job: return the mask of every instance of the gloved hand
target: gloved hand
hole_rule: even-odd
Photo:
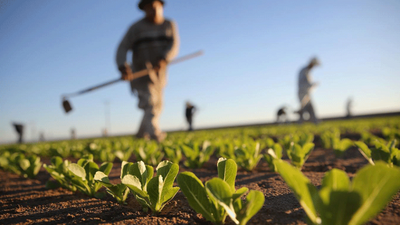
[[[121,79],[126,80],[133,80],[133,73],[131,68],[128,63],[124,63],[126,64],[119,66],[119,68],[118,68],[121,73]]]
[[[157,64],[154,68],[154,69],[157,73],[161,70],[165,70],[167,66],[167,61],[164,59],[160,59]]]

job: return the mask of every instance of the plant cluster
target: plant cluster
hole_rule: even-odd
[[[96,192],[101,188],[102,184],[95,181],[94,177],[96,172],[100,171],[107,175],[109,174],[112,168],[112,163],[105,162],[99,167],[93,160],[93,155],[87,155],[80,159],[79,159],[77,163],[71,163],[68,161],[63,162],[60,157],[56,157],[52,159],[52,165],[48,166],[44,164],[44,167],[50,174],[54,179],[58,181],[60,185],[74,191],[74,190],[78,190],[83,193],[89,196],[101,198],[102,194]]]
[[[224,224],[227,214],[235,224],[246,224],[248,220],[260,210],[264,203],[264,196],[261,192],[252,190],[248,194],[246,198],[242,201],[241,197],[248,192],[248,188],[244,187],[237,190],[235,188],[235,182],[237,170],[237,166],[234,160],[228,159],[220,158],[217,165],[218,171],[218,177],[211,179],[204,184],[191,172],[183,172],[178,175],[177,181],[183,193],[186,197],[191,207],[197,212],[203,215],[205,219],[215,224]]]
[[[342,156],[346,150],[353,146],[353,141],[347,138],[341,139],[340,136],[340,132],[337,128],[332,131],[327,131],[321,134],[321,138],[324,148],[331,149],[333,149],[334,153],[338,157]]]
[[[305,211],[310,224],[340,224],[359,225],[365,223],[379,213],[382,208],[384,208],[391,198],[400,188],[400,170],[395,168],[388,168],[386,163],[378,162],[375,166],[369,165],[359,170],[351,182],[345,172],[341,170],[334,169],[326,173],[322,181],[322,187],[318,190],[301,172],[284,161],[277,159],[274,162],[280,174],[292,191]]]
[[[396,145],[396,140],[394,140],[388,144],[386,146],[386,144],[376,140],[374,143],[375,147],[373,147],[369,148],[366,144],[360,141],[355,142],[355,144],[358,148],[362,155],[367,159],[370,164],[374,165],[378,161],[382,161],[386,163],[390,166],[393,167],[393,165],[400,166],[400,153],[399,149],[395,147]]]
[[[25,154],[21,153],[12,153],[12,155],[9,151],[5,151],[0,154],[0,168],[7,170],[19,175],[30,178],[35,178],[39,171],[42,165],[42,164],[39,157],[35,155],[25,156]]]

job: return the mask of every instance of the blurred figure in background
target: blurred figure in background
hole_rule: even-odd
[[[347,114],[346,116],[347,118],[351,118],[352,115],[351,110],[353,104],[353,100],[351,97],[347,100],[346,107]]]
[[[39,137],[39,142],[45,142],[45,137],[44,132],[40,132]]]
[[[279,122],[286,123],[288,121],[287,116],[287,108],[284,106],[280,108],[277,112],[277,123],[281,123]]]
[[[120,43],[117,51],[116,62],[121,73],[121,78],[125,80],[131,80],[131,88],[133,93],[138,96],[139,100],[138,107],[144,111],[144,115],[139,130],[136,135],[139,138],[150,138],[158,141],[162,141],[166,135],[159,127],[159,118],[161,113],[163,100],[163,89],[166,84],[167,78],[167,64],[177,55],[179,46],[179,38],[176,24],[172,21],[165,19],[163,13],[164,1],[160,0],[141,0],[137,6],[144,11],[145,17],[133,24],[127,32]],[[138,71],[149,68],[149,64],[153,68],[147,76],[133,80],[132,73]],[[126,61],[126,57],[129,50],[133,52],[133,57],[131,67]]]
[[[71,138],[72,140],[76,139],[76,132],[75,128],[71,128],[70,133],[71,131]]]
[[[23,143],[23,135],[24,125],[16,123],[13,123],[14,128],[18,135],[18,139],[17,143]]]
[[[297,112],[299,115],[299,121],[300,123],[304,121],[304,113],[308,113],[309,117],[309,120],[316,124],[318,123],[311,100],[311,96],[310,96],[312,89],[316,87],[319,83],[312,82],[312,80],[310,72],[314,67],[320,65],[320,63],[318,59],[317,58],[313,58],[306,67],[305,67],[300,71],[298,81],[298,95],[300,103],[301,106],[299,111]]]
[[[188,100],[186,103],[186,107],[185,114],[189,127],[189,129],[187,130],[191,131],[193,130],[192,126],[192,122],[193,116],[196,110],[195,106],[193,106]]]

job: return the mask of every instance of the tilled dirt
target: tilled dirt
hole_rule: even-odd
[[[109,194],[102,200],[88,197],[79,193],[74,193],[61,188],[51,190],[45,189],[45,184],[50,178],[49,174],[42,168],[36,179],[27,179],[8,172],[0,171],[0,224],[78,224],[85,223],[96,224],[101,223],[128,224],[210,224],[202,216],[191,209],[183,194],[179,191],[175,198],[167,205],[159,215],[141,212],[141,207],[131,194],[128,200],[128,204],[123,206],[118,204]],[[247,224],[305,224],[305,213],[296,199],[279,174],[270,171],[266,163],[262,160],[254,171],[250,172],[239,170],[236,182],[236,188],[245,187],[263,192],[265,197],[265,203],[261,210]],[[349,149],[340,159],[336,158],[332,151],[320,148],[316,148],[310,156],[303,169],[304,174],[309,178],[314,185],[319,186],[324,173],[333,168],[338,168],[344,170],[352,177],[356,171],[368,163],[355,148]],[[398,193],[383,211],[368,224],[400,224],[400,193]],[[186,169],[181,165],[181,172],[187,170],[192,171],[204,182],[217,175],[216,163],[218,158],[214,157],[200,169]],[[115,163],[110,176],[111,181],[115,183],[119,182],[120,168],[120,163]],[[234,224],[227,216],[227,224]],[[41,159],[45,163],[49,163],[49,159]]]

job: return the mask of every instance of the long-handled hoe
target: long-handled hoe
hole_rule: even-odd
[[[65,112],[66,113],[70,112],[72,110],[72,106],[68,100],[69,98],[81,95],[92,91],[101,88],[118,82],[123,80],[119,78],[91,87],[74,93],[68,94],[66,94],[62,95],[62,105]],[[175,64],[194,58],[203,54],[203,51],[199,51],[194,53],[183,56],[172,61],[168,64]],[[147,75],[151,72],[152,68],[147,67],[149,68],[133,73],[133,79],[136,79]]]

